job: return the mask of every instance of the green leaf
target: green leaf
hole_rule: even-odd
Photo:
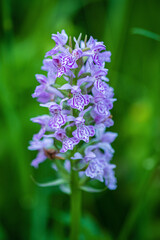
[[[140,28],[132,28],[131,31],[132,34],[136,34],[140,35],[153,39],[157,41],[160,41],[160,35],[150,31]]]
[[[81,186],[80,189],[87,192],[96,193],[102,192],[106,190],[108,188],[106,187],[102,189],[97,189],[93,187],[87,186]]]
[[[31,175],[31,177],[34,183],[40,187],[47,187],[56,186],[66,183],[66,180],[62,179],[57,179],[53,181],[45,183],[39,183],[36,181],[35,180]]]
[[[71,194],[71,190],[69,186],[70,185],[61,185],[60,188],[61,191],[66,194],[69,195]]]

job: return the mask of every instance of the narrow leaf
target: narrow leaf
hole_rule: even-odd
[[[70,195],[71,194],[71,190],[69,186],[70,185],[60,185],[60,190],[64,193]]]
[[[131,31],[132,34],[136,34],[140,35],[153,39],[157,41],[160,41],[160,35],[150,31],[140,28],[132,28]]]
[[[92,187],[86,186],[81,186],[80,189],[87,192],[96,193],[102,192],[106,190],[108,188],[106,187],[102,189],[97,189]]]
[[[53,181],[45,183],[39,183],[36,181],[35,180],[31,175],[31,178],[35,184],[39,186],[40,187],[47,187],[56,186],[66,183],[66,180],[62,179],[57,179]]]

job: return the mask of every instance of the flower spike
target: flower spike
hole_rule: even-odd
[[[114,124],[111,113],[115,99],[114,96],[114,89],[109,84],[109,80],[106,76],[108,73],[108,69],[104,67],[106,62],[110,62],[111,52],[106,50],[104,43],[96,40],[91,36],[87,41],[87,34],[82,41],[82,34],[77,38],[68,37],[64,29],[56,34],[51,34],[56,46],[46,53],[42,68],[40,68],[48,74],[36,74],[35,77],[39,84],[32,95],[33,98],[37,98],[41,107],[48,108],[48,113],[41,116],[31,118],[31,121],[39,124],[40,128],[39,132],[33,136],[33,140],[30,143],[29,149],[38,151],[37,157],[32,161],[31,165],[36,168],[48,158],[52,160],[57,156],[57,161],[62,161],[63,174],[67,172],[67,174],[72,171],[78,171],[79,178],[87,177],[98,180],[104,183],[109,189],[113,190],[117,187],[117,182],[114,173],[115,165],[111,163],[114,151],[110,144],[117,138],[117,134],[106,130]],[[52,157],[48,154],[51,153]]]

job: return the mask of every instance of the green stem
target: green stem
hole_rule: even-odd
[[[71,183],[70,181],[71,187],[71,233],[70,240],[78,240],[79,236],[80,216],[81,218],[81,190],[79,188],[79,179],[78,172],[73,170],[73,168],[74,160],[71,160]]]

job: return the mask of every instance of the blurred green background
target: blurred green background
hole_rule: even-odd
[[[119,136],[113,145],[116,151],[112,162],[117,164],[116,173],[118,181],[118,188],[114,191],[107,191],[99,194],[83,193],[81,231],[80,240],[87,240],[136,240],[160,240],[160,234],[160,109],[160,41],[159,36],[134,28],[141,28],[155,33],[160,34],[160,0],[154,0],[59,0],[22,0],[1,0],[0,5],[0,115],[0,196],[0,240],[59,240],[68,239],[69,231],[69,196],[60,192],[58,188],[39,188],[30,179],[31,174],[38,182],[44,182],[54,177],[54,172],[50,167],[49,160],[40,166],[38,170],[33,169],[30,164],[36,153],[27,150],[28,143],[32,136],[40,128],[28,119],[44,113],[37,103],[31,96],[37,84],[34,75],[41,72],[40,68],[45,53],[54,46],[51,34],[65,29],[68,35],[79,37],[79,33],[90,35],[105,43],[107,50],[112,50],[112,61],[108,64],[110,83],[115,89],[115,95],[118,100],[115,104],[112,112],[115,124],[110,130],[118,132]]]

